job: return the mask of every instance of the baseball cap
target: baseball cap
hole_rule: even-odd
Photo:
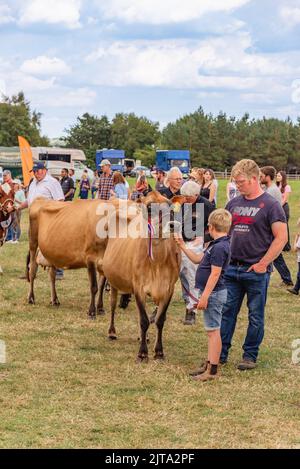
[[[105,159],[101,161],[100,166],[101,167],[105,165],[111,165],[111,162],[107,159]]]
[[[45,164],[46,163],[42,161],[38,161],[34,163],[32,170],[33,172],[38,170],[41,169],[47,169]]]
[[[22,185],[22,183],[20,179],[15,179],[12,181],[15,185],[16,184]]]

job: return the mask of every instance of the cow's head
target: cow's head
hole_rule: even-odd
[[[174,218],[176,218],[175,213],[181,210],[181,206],[185,201],[185,196],[175,196],[170,200],[165,197],[157,191],[151,191],[146,197],[142,197],[140,201],[146,208],[149,221],[153,227],[157,237],[168,238],[170,234],[174,233],[176,231],[180,231],[181,227],[181,223]]]
[[[11,214],[14,210],[14,191],[8,183],[0,185],[0,247],[4,243],[7,231],[11,223]]]

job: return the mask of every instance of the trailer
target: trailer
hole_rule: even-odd
[[[96,166],[97,170],[101,169],[100,165],[102,161],[106,159],[107,160],[111,163],[111,169],[114,171],[120,171],[123,175],[124,167],[124,162],[125,154],[124,150],[106,149],[96,150]]]
[[[156,167],[165,171],[169,171],[173,167],[178,167],[184,175],[189,173],[190,169],[190,152],[187,150],[156,150]]]

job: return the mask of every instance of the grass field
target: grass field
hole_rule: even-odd
[[[245,305],[240,313],[229,363],[223,368],[221,380],[202,384],[189,380],[188,373],[206,354],[206,339],[200,314],[195,327],[183,326],[180,321],[184,313],[178,284],[169,310],[164,332],[165,363],[157,363],[151,356],[148,364],[137,364],[135,360],[138,348],[138,330],[137,315],[133,302],[127,311],[118,313],[116,320],[118,340],[110,343],[107,338],[109,314],[90,323],[86,318],[89,296],[87,273],[83,270],[66,272],[64,280],[58,283],[58,292],[61,303],[59,310],[49,307],[50,291],[47,273],[39,269],[36,285],[36,306],[27,305],[28,283],[18,278],[24,271],[24,264],[27,247],[27,213],[23,213],[23,227],[22,242],[17,245],[5,245],[0,251],[0,262],[5,273],[0,278],[0,339],[5,340],[7,351],[7,364],[0,364],[0,447],[88,448],[300,448],[300,388],[299,384],[300,366],[292,364],[292,342],[300,337],[300,298],[289,294],[278,286],[280,279],[276,271],[272,276],[266,312],[266,328],[257,368],[250,372],[240,372],[236,370],[247,325],[247,315]],[[290,229],[294,235],[299,210],[300,183],[295,181],[292,185]],[[288,253],[285,257],[295,279],[297,263],[294,253]],[[225,198],[225,181],[220,181],[218,206],[223,206]],[[154,345],[155,326],[150,326],[150,351]]]

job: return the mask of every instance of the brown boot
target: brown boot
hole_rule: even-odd
[[[194,380],[204,382],[210,380],[214,380],[218,378],[219,378],[220,374],[219,373],[219,368],[217,369],[217,373],[215,374],[211,374],[211,364],[209,364],[205,372],[196,376],[193,377]]]
[[[190,376],[196,376],[200,374],[202,374],[207,370],[209,363],[209,361],[206,361],[202,363],[198,369],[194,371],[189,373]]]

